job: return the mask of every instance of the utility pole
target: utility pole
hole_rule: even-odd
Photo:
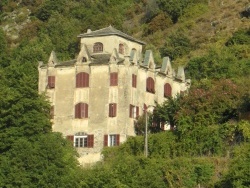
[[[144,151],[145,157],[148,157],[148,117],[146,116],[148,116],[147,112],[147,108],[145,108],[145,138],[144,147]]]

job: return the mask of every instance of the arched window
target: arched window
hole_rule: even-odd
[[[87,58],[85,57],[83,57],[82,60],[82,62],[87,62]]]
[[[94,44],[93,48],[93,52],[96,53],[103,52],[103,44],[99,42],[98,42]]]
[[[88,118],[88,104],[84,103],[79,103],[75,105],[75,118],[77,119]]]
[[[154,81],[152,77],[148,77],[147,79],[146,86],[146,91],[151,93],[155,93],[155,86]]]
[[[89,87],[89,74],[84,72],[80,72],[82,73],[78,73],[76,76],[76,88]]]
[[[119,52],[120,54],[124,54],[125,50],[124,48],[124,44],[121,44],[120,42],[119,47]]]
[[[164,86],[164,97],[171,97],[172,95],[172,89],[170,84],[168,83],[167,82]]]

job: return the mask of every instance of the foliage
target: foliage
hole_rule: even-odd
[[[250,35],[250,29],[246,30],[240,30],[236,31],[233,35],[226,43],[227,47],[228,46],[239,44],[244,45],[242,44],[250,45],[249,39]]]
[[[224,174],[224,175],[221,180],[221,181],[218,182],[215,187],[226,188],[240,187],[245,188],[249,187],[250,183],[249,177],[250,175],[249,165],[250,163],[250,143],[245,143],[241,145],[236,147],[234,150],[233,156],[233,160],[231,161],[228,173]]]
[[[161,50],[161,55],[165,57],[166,56],[170,57],[171,60],[173,60],[177,58],[177,57],[181,57],[187,54],[191,51],[192,47],[191,43],[189,39],[186,35],[181,32],[176,32],[178,33],[171,34],[168,38],[167,36],[166,41],[163,48]]]

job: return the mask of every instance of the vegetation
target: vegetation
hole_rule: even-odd
[[[250,3],[246,0],[237,1],[231,0],[225,1],[215,0],[211,1],[203,0],[129,0],[125,1],[117,0],[58,0],[54,1],[46,0],[0,0],[0,115],[0,187],[139,187],[249,187],[250,139],[250,89],[249,80],[250,72],[249,17],[242,17],[241,14]],[[155,126],[149,126],[149,158],[144,158],[144,123],[145,117],[140,117],[136,129],[139,136],[129,138],[127,142],[118,147],[106,148],[103,152],[104,160],[89,168],[79,167],[74,150],[61,134],[52,132],[49,117],[49,106],[44,96],[37,94],[37,61],[47,61],[50,51],[55,50],[60,60],[67,60],[75,57],[79,49],[77,35],[86,31],[89,27],[93,30],[111,25],[123,31],[147,42],[145,49],[151,48],[154,52],[157,64],[161,63],[160,56],[170,56],[174,67],[181,65],[185,65],[188,76],[192,81],[192,86],[189,92],[174,98],[169,98],[164,104],[158,104],[154,112],[149,118],[149,123]],[[162,132],[159,125],[163,122],[168,122],[176,130]]]

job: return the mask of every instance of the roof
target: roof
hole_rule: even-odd
[[[145,45],[146,43],[142,41],[136,39],[118,30],[111,26],[98,30],[94,31],[88,30],[88,32],[83,34],[78,35],[78,37],[83,38],[93,37],[106,36],[116,35],[124,38],[131,41],[136,42],[140,44],[141,44]]]

